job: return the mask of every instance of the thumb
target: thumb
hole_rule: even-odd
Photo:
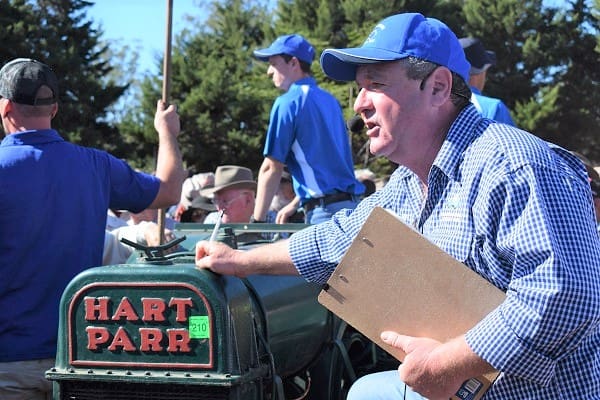
[[[409,343],[412,338],[409,336],[401,335],[396,332],[392,331],[385,331],[381,333],[380,337],[385,343],[401,350],[405,353],[407,353],[406,349]]]
[[[205,257],[209,255],[208,244],[210,243],[206,241],[201,241],[196,244],[195,259],[196,263],[199,267],[199,261]]]

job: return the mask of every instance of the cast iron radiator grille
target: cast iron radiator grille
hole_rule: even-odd
[[[210,400],[227,400],[229,393],[229,389],[222,387],[190,385],[160,384],[128,383],[84,382],[70,381],[72,382],[61,382],[61,400]]]

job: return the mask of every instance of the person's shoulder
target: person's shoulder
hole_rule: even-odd
[[[298,102],[302,95],[301,89],[292,85],[289,90],[279,95],[275,100],[273,106],[274,109],[288,108],[294,104]]]
[[[506,123],[510,125],[514,125],[514,121],[513,121],[508,108],[502,100],[498,98],[482,95],[475,94],[481,106],[483,115],[496,121]]]
[[[482,146],[489,149],[494,158],[501,159],[510,166],[510,170],[516,170],[526,165],[534,165],[548,167],[552,166],[555,151],[554,146],[529,132],[501,122],[492,122],[488,126],[478,140],[479,144],[477,147],[481,148]]]
[[[475,98],[476,98],[480,105],[481,105],[482,109],[487,110],[495,111],[497,108],[502,107],[506,107],[502,101],[498,98],[488,96],[481,94],[474,93]]]

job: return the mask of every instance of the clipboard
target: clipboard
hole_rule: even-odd
[[[464,334],[504,301],[505,293],[448,254],[403,222],[391,210],[375,207],[317,298],[320,303],[400,361],[406,356],[402,351],[386,344],[380,338],[380,333],[385,330],[392,330],[406,335],[432,338],[442,342]],[[467,380],[452,399],[465,400],[479,400],[499,373],[495,372]]]

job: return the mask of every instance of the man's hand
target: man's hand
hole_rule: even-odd
[[[400,379],[404,382],[414,391],[431,400],[447,400],[453,396],[468,377],[461,377],[457,371],[447,367],[452,365],[452,360],[446,360],[447,356],[444,352],[444,344],[429,338],[421,338],[402,335],[391,331],[386,331],[381,334],[381,339],[386,343],[403,351],[406,355],[403,362],[398,369]]]
[[[291,201],[278,212],[276,218],[276,224],[283,224],[287,223],[290,217],[296,213],[300,204],[300,198],[296,195],[295,198]]]
[[[154,121],[154,126],[159,135],[171,135],[176,138],[180,132],[180,120],[178,115],[176,106],[172,104],[167,107],[167,105],[163,100],[158,100],[157,105]]]
[[[158,193],[148,208],[156,209],[169,207],[174,204],[177,204],[180,200],[182,185],[187,174],[183,167],[181,154],[177,140],[180,130],[180,121],[177,112],[176,106],[172,104],[168,106],[164,101],[158,99],[154,122],[154,126],[158,133],[159,142],[157,158],[156,176],[161,181]]]
[[[223,243],[219,242],[200,241],[196,245],[195,263],[197,268],[202,269],[209,269],[216,273],[226,275],[232,275],[240,277],[246,276],[241,268],[235,268],[238,262],[239,251],[235,250]]]
[[[287,223],[289,219],[297,210],[296,206],[293,204],[289,204],[289,203],[281,209],[279,211],[277,214],[276,219],[276,223],[279,224],[283,224]]]
[[[155,247],[161,245],[160,230],[158,224],[151,222],[144,225],[143,228],[144,239],[145,239],[147,245]],[[175,235],[170,229],[165,229],[164,233],[165,243],[176,239]],[[164,254],[168,254],[176,252],[179,248],[177,245],[171,248],[164,251]]]

